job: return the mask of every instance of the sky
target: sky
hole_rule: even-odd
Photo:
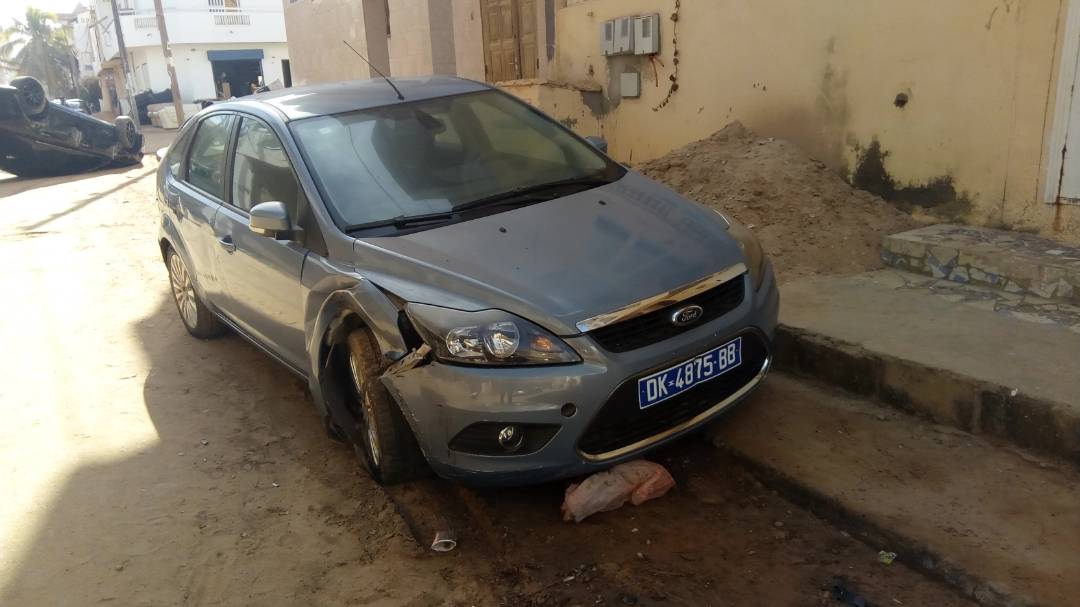
[[[18,17],[21,21],[27,6],[33,6],[49,12],[70,12],[78,2],[77,0],[0,0],[0,29],[5,28],[11,25],[12,19]]]

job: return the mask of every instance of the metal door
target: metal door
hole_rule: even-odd
[[[175,223],[187,255],[189,269],[207,302],[215,307],[221,298],[221,286],[217,273],[212,224],[215,216],[222,203],[222,189],[216,189],[208,185],[219,178],[223,189],[225,176],[225,157],[235,118],[232,114],[215,114],[207,117],[195,127],[192,144],[186,149],[187,161],[183,164],[182,175],[175,178],[171,171],[165,178],[164,189],[166,204],[175,214]],[[221,162],[216,170],[212,165],[219,154]],[[192,154],[202,154],[192,163]],[[212,152],[214,157],[205,157],[208,152]]]
[[[250,231],[248,215],[229,205],[223,205],[215,216],[213,228],[217,246],[218,267],[225,290],[218,307],[241,329],[295,369],[306,369],[304,336],[301,273],[307,250],[297,243],[259,235]]]
[[[301,273],[308,249],[285,233],[278,238],[256,234],[250,230],[248,210],[260,202],[283,201],[291,210],[291,219],[296,223],[302,195],[291,164],[277,136],[269,126],[255,118],[244,116],[238,129],[230,173],[230,197],[227,204],[222,205],[214,219],[213,225],[217,248],[218,271],[225,287],[220,309],[242,330],[295,369],[306,369],[305,357],[303,290],[301,284]]]

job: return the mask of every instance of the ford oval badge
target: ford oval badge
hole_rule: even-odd
[[[671,317],[671,323],[676,326],[688,326],[700,320],[703,315],[704,311],[702,307],[697,305],[691,305],[679,309],[674,312]]]

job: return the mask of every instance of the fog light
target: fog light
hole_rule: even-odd
[[[509,452],[514,452],[521,448],[524,441],[524,431],[513,425],[509,425],[502,428],[498,434],[498,441],[500,446],[505,450]]]

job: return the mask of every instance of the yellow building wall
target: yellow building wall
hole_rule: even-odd
[[[364,79],[374,76],[367,65],[342,43],[346,39],[359,52],[365,55],[375,66],[384,71],[389,69],[385,32],[386,18],[381,0],[299,0],[284,3],[286,33],[290,50],[290,64],[294,86],[357,79]]]
[[[604,90],[605,103],[590,109],[614,156],[634,164],[646,161],[739,120],[762,136],[792,139],[813,156],[844,172],[855,172],[862,153],[878,140],[887,174],[899,187],[949,181],[962,200],[949,206],[971,223],[1034,230],[1080,240],[1080,206],[1055,207],[1036,201],[1050,116],[1066,0],[911,0],[907,2],[853,2],[846,0],[773,0],[765,3],[740,0],[683,1],[674,22],[675,0],[585,0],[558,10],[556,17],[556,56],[549,75],[552,80]],[[610,18],[655,12],[661,14],[661,53],[656,57],[602,57],[599,46],[601,23]],[[636,99],[618,99],[618,73],[629,70],[641,72],[642,96]],[[560,120],[584,110],[555,109],[540,99],[541,107]],[[900,92],[909,97],[903,109],[893,104]],[[660,106],[673,83],[678,86],[666,105]],[[577,130],[586,135],[591,125],[579,120]],[[564,105],[574,101],[561,94]]]

